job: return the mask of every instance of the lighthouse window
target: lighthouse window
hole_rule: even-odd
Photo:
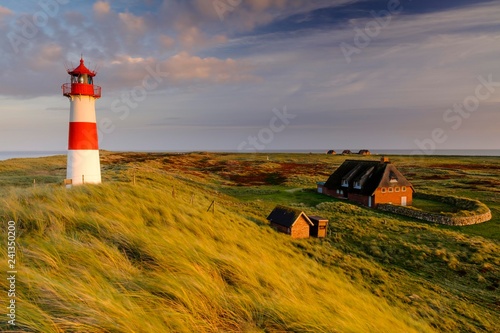
[[[78,83],[84,83],[84,77],[83,76],[79,76],[78,79]]]

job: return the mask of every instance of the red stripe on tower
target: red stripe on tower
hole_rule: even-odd
[[[97,127],[96,123],[88,122],[69,122],[69,137],[68,150],[98,150],[98,144]]]

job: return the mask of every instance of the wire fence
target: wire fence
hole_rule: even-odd
[[[60,176],[54,175],[43,175],[38,177],[30,175],[11,175],[7,176],[0,176],[0,188],[18,187],[25,188],[34,187],[32,188],[55,187],[64,186],[68,188],[75,186],[87,185],[97,183],[88,180],[96,179],[95,175],[93,177],[82,175],[81,182],[80,179],[64,179]],[[103,183],[127,183],[134,186],[143,184],[154,188],[155,182],[150,181],[156,176],[172,177],[181,181],[188,181],[194,185],[191,180],[174,173],[159,169],[141,167],[141,169],[127,172],[119,172],[113,175],[106,174]],[[165,188],[170,188],[167,193],[170,192],[171,197],[179,199],[178,189],[174,186],[169,186],[161,185],[161,190],[166,191]],[[195,202],[196,196],[194,190],[189,193],[184,193],[184,197],[188,197],[187,202],[192,206]],[[216,210],[217,201],[214,197],[211,201],[206,211],[215,214]],[[220,194],[215,190],[216,197]]]

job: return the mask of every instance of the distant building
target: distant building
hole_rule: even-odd
[[[276,206],[266,219],[270,221],[271,227],[278,231],[289,235],[293,238],[309,238],[310,234],[310,228],[314,226],[313,222],[309,219],[305,213],[299,210],[283,206]]]
[[[336,155],[336,152],[333,150],[328,150],[327,154],[332,155]]]
[[[360,155],[366,156],[371,155],[371,152],[368,150],[361,150],[357,153]]]
[[[317,183],[318,192],[337,198],[347,199],[361,204],[370,207],[376,208],[378,204],[387,203],[404,206],[411,205],[414,189],[412,185],[390,161],[387,157],[382,157],[381,161],[352,160],[347,160],[330,176],[326,182]]]
[[[352,153],[352,151],[350,150],[343,150],[342,154],[345,155],[353,154]]]

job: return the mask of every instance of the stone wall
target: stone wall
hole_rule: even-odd
[[[379,204],[377,209],[430,222],[431,222],[454,226],[460,226],[471,225],[485,222],[490,220],[492,216],[491,212],[487,206],[478,201],[464,198],[450,197],[440,196],[432,194],[424,194],[420,193],[417,195],[423,198],[443,202],[456,205],[459,208],[466,209],[454,214],[443,214],[427,212],[411,207],[396,206],[389,204]]]

